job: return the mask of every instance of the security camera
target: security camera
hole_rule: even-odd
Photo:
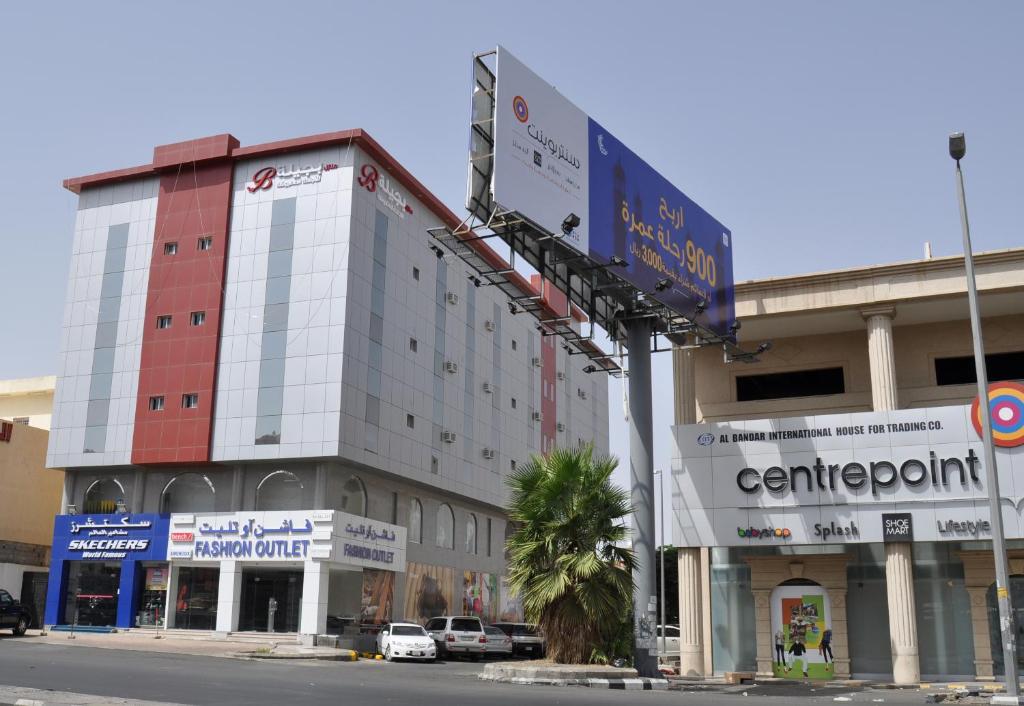
[[[584,373],[589,374],[596,372],[597,370],[596,366],[592,365],[587,365],[582,369]]]
[[[613,255],[610,259],[609,265],[617,267],[624,267],[628,264],[625,259],[617,255]]]
[[[507,304],[509,311],[511,315],[515,315],[519,313],[519,310],[515,303],[510,300]]]
[[[735,334],[741,327],[741,323],[738,319],[729,326],[730,333]]]
[[[966,155],[966,145],[964,133],[959,132],[949,135],[949,152],[951,157],[958,162]]]
[[[562,221],[561,228],[564,234],[568,235],[572,233],[574,229],[580,225],[581,221],[580,217],[573,213],[571,213]]]
[[[772,349],[772,343],[769,341],[765,341],[760,344],[757,349],[757,353],[759,354],[767,352]]]
[[[668,278],[664,278],[657,281],[655,285],[655,292],[661,292],[668,288],[672,286],[672,281]]]
[[[698,302],[695,308],[695,314],[699,315],[705,311],[707,306],[707,302],[704,298],[698,301]]]

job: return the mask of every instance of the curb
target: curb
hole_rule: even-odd
[[[519,677],[502,677],[496,678],[482,674],[477,677],[487,681],[524,685],[549,686],[577,686],[621,690],[668,690],[670,682],[666,679],[648,678],[622,678],[614,679],[594,678],[566,679]]]
[[[353,662],[358,661],[359,656],[355,651],[347,650],[339,654],[275,654],[271,653],[267,654],[263,654],[252,652],[242,653],[238,653],[238,656],[252,659],[271,660],[294,660],[317,661],[332,661]]]

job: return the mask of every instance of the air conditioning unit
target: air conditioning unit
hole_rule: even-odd
[[[454,305],[458,304],[459,299],[458,295],[454,292],[448,292],[446,297],[448,304]]]
[[[587,399],[587,395],[586,391],[582,389],[578,389],[578,394],[579,398],[583,399]]]
[[[454,361],[445,361],[445,368],[446,372],[451,373],[457,373],[458,369],[458,364]]]
[[[484,326],[485,330],[489,332],[494,332],[496,329],[496,325],[494,321],[486,320]]]
[[[564,432],[566,428],[564,423],[559,422],[556,426],[558,432]]]
[[[483,457],[486,459],[491,460],[495,458],[496,454],[495,450],[488,448],[483,448]]]
[[[556,379],[560,381],[564,381],[566,378],[566,376],[564,372],[557,372],[556,375]]]
[[[534,367],[542,367],[543,363],[542,359],[539,357],[534,357],[531,362]]]
[[[443,431],[441,434],[441,438],[443,442],[450,443],[454,443],[456,440],[456,433],[452,431]]]
[[[532,413],[532,417],[533,421],[543,422],[543,416],[542,412],[536,411]]]
[[[484,382],[483,385],[483,391],[486,393],[493,393],[494,389],[494,386],[489,382]]]

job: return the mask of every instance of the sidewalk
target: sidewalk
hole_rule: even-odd
[[[242,638],[217,638],[208,633],[190,634],[184,631],[136,630],[112,633],[75,633],[73,640],[67,632],[51,632],[42,636],[38,630],[31,630],[20,640],[45,642],[64,646],[127,650],[145,652],[166,653],[241,659],[289,659],[355,661],[359,656],[352,650],[323,647],[308,647],[297,644],[291,639],[277,639],[273,637],[249,636]]]

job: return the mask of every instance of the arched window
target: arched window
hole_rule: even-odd
[[[452,509],[449,505],[443,503],[438,506],[436,529],[436,545],[443,548],[454,549],[454,517]]]
[[[123,486],[115,479],[102,479],[92,483],[86,491],[83,509],[84,513],[106,514],[115,512],[118,500],[124,500],[126,496]]]
[[[339,509],[347,513],[359,516],[366,516],[367,502],[367,494],[364,484],[358,476],[352,475],[347,479],[342,488]]]
[[[473,554],[477,554],[477,519],[473,513],[469,513],[466,522],[466,534],[465,547],[466,553]]]
[[[171,479],[163,489],[161,497],[161,512],[165,513],[186,512],[213,512],[215,508],[215,489],[213,484],[207,476],[198,473],[190,472],[177,475]]]
[[[264,477],[258,485],[256,493],[256,510],[303,510],[303,485],[295,474],[284,470],[276,470]]]
[[[422,543],[422,505],[418,499],[412,497],[410,506],[409,529],[409,542]]]

